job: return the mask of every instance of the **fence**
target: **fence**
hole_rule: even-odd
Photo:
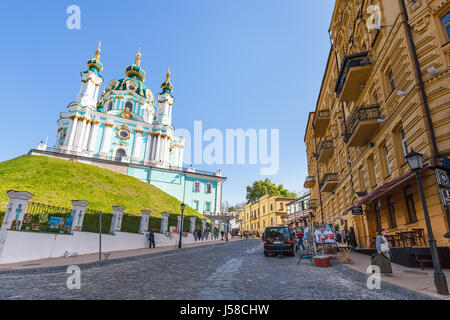
[[[83,231],[90,232],[98,233],[100,229],[100,215],[101,213],[102,229],[102,233],[109,233],[113,215],[111,213],[107,213],[96,210],[86,209],[86,211],[83,222]]]
[[[31,231],[66,233],[71,233],[71,229],[73,213],[71,208],[62,207],[33,202],[28,202],[20,230]]]

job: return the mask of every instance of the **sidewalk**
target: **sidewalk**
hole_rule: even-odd
[[[61,257],[48,259],[36,260],[7,264],[0,264],[0,271],[31,269],[58,267],[72,265],[78,265],[98,262],[99,258],[98,253],[80,255],[72,257]],[[163,252],[174,251],[179,250],[177,245],[171,245],[169,246],[164,246],[153,248],[146,248],[130,250],[107,252],[110,253],[108,260],[120,259],[125,258],[153,254]],[[181,248],[188,248],[225,243],[227,242],[224,240],[211,240],[206,242],[204,241],[188,244],[183,244]],[[237,241],[242,239],[230,239],[230,241]],[[104,261],[104,256],[102,251],[102,261]]]
[[[436,289],[434,283],[434,270],[429,268],[422,269],[420,268],[411,268],[393,263],[392,262],[393,276],[388,276],[382,275],[382,281],[388,282],[414,291],[440,299],[450,300],[450,296],[443,296],[436,293]],[[344,264],[347,266],[362,273],[367,274],[367,269],[370,264],[371,256],[353,252],[349,255],[355,264]],[[450,270],[444,269],[443,271],[446,276],[448,285],[450,286],[449,279],[450,281]]]

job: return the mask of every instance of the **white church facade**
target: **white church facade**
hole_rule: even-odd
[[[145,182],[153,184],[202,213],[209,214],[216,214],[220,212],[222,197],[222,184],[225,180],[220,171],[212,172],[199,171],[192,167],[183,167],[183,155],[185,139],[174,135],[175,130],[172,121],[174,98],[172,94],[173,88],[169,70],[156,98],[153,93],[145,84],[146,73],[141,66],[141,52],[137,53],[134,64],[126,67],[124,79],[110,81],[101,93],[101,88],[104,80],[100,73],[104,69],[100,59],[100,44],[94,57],[87,62],[88,69],[81,73],[81,88],[75,101],[69,104],[66,112],[62,112],[58,121],[58,134],[54,148],[49,148],[41,143],[36,150],[32,150],[30,154],[49,154],[53,156],[72,157],[79,159],[89,159],[90,163],[98,161],[97,165],[108,162],[104,167],[110,168],[115,165],[120,168],[120,172],[133,176]]]

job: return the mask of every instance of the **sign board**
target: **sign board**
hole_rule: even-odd
[[[450,181],[448,173],[444,170],[440,169],[435,169],[436,176],[439,186],[442,199],[442,202],[444,206],[450,206]]]
[[[441,194],[443,203],[446,206],[450,206],[450,190],[446,189],[440,189]]]
[[[352,209],[352,215],[362,215],[363,213],[363,208],[361,207],[355,207],[357,208]]]

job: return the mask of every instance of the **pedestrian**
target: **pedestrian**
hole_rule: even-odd
[[[202,236],[201,229],[199,228],[197,228],[197,233],[198,241],[200,241]]]
[[[198,240],[198,235],[196,230],[194,230],[193,233],[193,235],[195,242]]]
[[[342,236],[339,230],[336,230],[336,235],[335,239],[336,237],[336,242],[340,244],[342,243]]]
[[[214,227],[213,234],[214,240],[218,239],[217,238],[217,232],[215,228]]]
[[[303,242],[303,234],[300,230],[297,237],[298,239],[298,245],[297,247],[299,251],[300,249],[300,245],[302,248],[304,252],[305,250],[305,248]]]
[[[348,241],[349,245],[356,248],[357,246],[357,244],[355,232],[353,227],[350,227],[350,230],[348,236]]]
[[[149,244],[149,248],[155,248],[155,242],[154,231],[155,230],[151,229],[148,235]]]
[[[221,240],[225,240],[223,239],[224,235],[224,231],[222,229],[220,233],[221,233]]]
[[[392,268],[391,264],[392,256],[390,251],[389,244],[385,236],[386,234],[386,229],[381,229],[378,234],[376,241],[376,245],[377,253],[372,256],[371,261],[371,265],[376,265],[380,268],[380,272],[388,276],[392,276]]]

